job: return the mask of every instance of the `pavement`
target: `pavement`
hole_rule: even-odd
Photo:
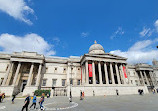
[[[81,101],[79,97],[73,97],[72,101],[70,104],[68,97],[61,97],[45,98],[44,107],[45,107],[45,111],[53,111],[57,110],[68,111],[158,111],[158,94],[147,94],[142,96],[138,95],[134,95],[110,96],[85,97],[85,99]],[[11,104],[11,98],[3,100],[3,103],[0,103],[0,111],[21,111],[21,109],[24,103],[24,98],[20,99],[15,99],[15,104]],[[37,104],[37,108],[36,110],[32,109],[29,110],[31,111],[40,111],[38,102]],[[37,102],[39,100],[38,98]],[[32,101],[30,104],[31,105]]]

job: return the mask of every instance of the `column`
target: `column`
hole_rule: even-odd
[[[136,72],[138,79],[138,84],[140,87],[140,79],[139,78],[137,70]]]
[[[155,85],[152,77],[152,71],[149,72],[149,73],[151,81],[153,86]]]
[[[19,71],[21,66],[21,62],[19,62],[18,65],[14,78],[13,83],[14,86],[16,83],[16,81],[18,77]]]
[[[67,85],[71,84],[70,83],[70,67],[68,63],[67,66],[68,64],[67,71]]]
[[[88,61],[86,61],[85,65],[86,63],[86,84],[89,84],[89,80],[88,67]]]
[[[146,72],[144,70],[144,74],[148,87],[150,84],[147,77]]]
[[[117,63],[115,63],[115,66],[117,78],[118,84],[121,84],[120,79],[118,68]]]
[[[93,79],[93,83],[95,86],[96,82],[95,71],[95,64],[93,60],[92,63],[92,67]]]
[[[102,84],[103,84],[102,79],[101,67],[101,63],[99,61],[98,65],[99,75],[99,83]]]
[[[112,82],[112,84],[115,84],[114,76],[113,71],[112,63],[110,63],[110,70]]]
[[[8,76],[8,78],[6,82],[6,85],[9,85],[11,78],[13,74],[14,68],[13,70],[14,66],[14,63],[12,61],[11,71]]]
[[[143,85],[145,85],[144,78],[143,79],[142,71],[140,71],[140,73],[142,80]]]
[[[74,66],[75,74],[74,81],[74,85],[77,85],[77,70],[76,66]]]
[[[27,86],[30,86],[32,81],[31,80],[33,70],[34,66],[34,63],[32,63],[31,66],[28,79],[27,84]]]
[[[10,72],[11,66],[12,68],[13,63],[10,63],[6,73],[3,81],[2,86],[6,85],[6,82]]]
[[[105,77],[106,83],[107,84],[109,84],[109,80],[108,75],[107,67],[106,63],[104,63],[104,67],[105,75],[106,79]]]
[[[36,85],[34,86],[39,86],[40,82],[41,74],[42,64],[40,64],[38,69],[37,80],[36,81]]]
[[[121,72],[123,83],[126,84],[126,81],[124,76],[123,67],[121,63],[120,68],[121,66]]]

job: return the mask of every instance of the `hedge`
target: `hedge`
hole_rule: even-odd
[[[43,92],[45,95],[50,94],[50,90],[35,90],[35,93],[33,93],[37,96],[41,96]]]

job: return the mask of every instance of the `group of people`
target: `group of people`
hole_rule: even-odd
[[[152,89],[153,94],[158,93],[158,87],[157,89],[155,88]]]
[[[80,91],[80,100],[83,100],[84,98],[84,91]]]
[[[30,97],[28,94],[27,97],[25,99],[24,104],[21,111],[24,111],[22,110],[26,109],[26,111],[28,111],[28,107],[30,103]],[[39,101],[40,109],[43,110],[44,110],[43,104],[45,95],[43,92],[42,95]],[[32,98],[32,103],[30,107],[30,109],[33,105],[35,110],[36,108],[37,110],[36,106],[37,98],[35,94],[34,95]]]
[[[138,91],[139,95],[143,95],[143,89],[138,89]]]
[[[0,104],[2,102],[5,97],[5,93],[0,93]]]

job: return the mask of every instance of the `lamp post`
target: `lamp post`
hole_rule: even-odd
[[[71,69],[71,73],[70,86],[70,100],[68,101],[72,102],[72,95],[71,91],[72,83],[72,68],[73,64],[72,61],[70,65]]]

